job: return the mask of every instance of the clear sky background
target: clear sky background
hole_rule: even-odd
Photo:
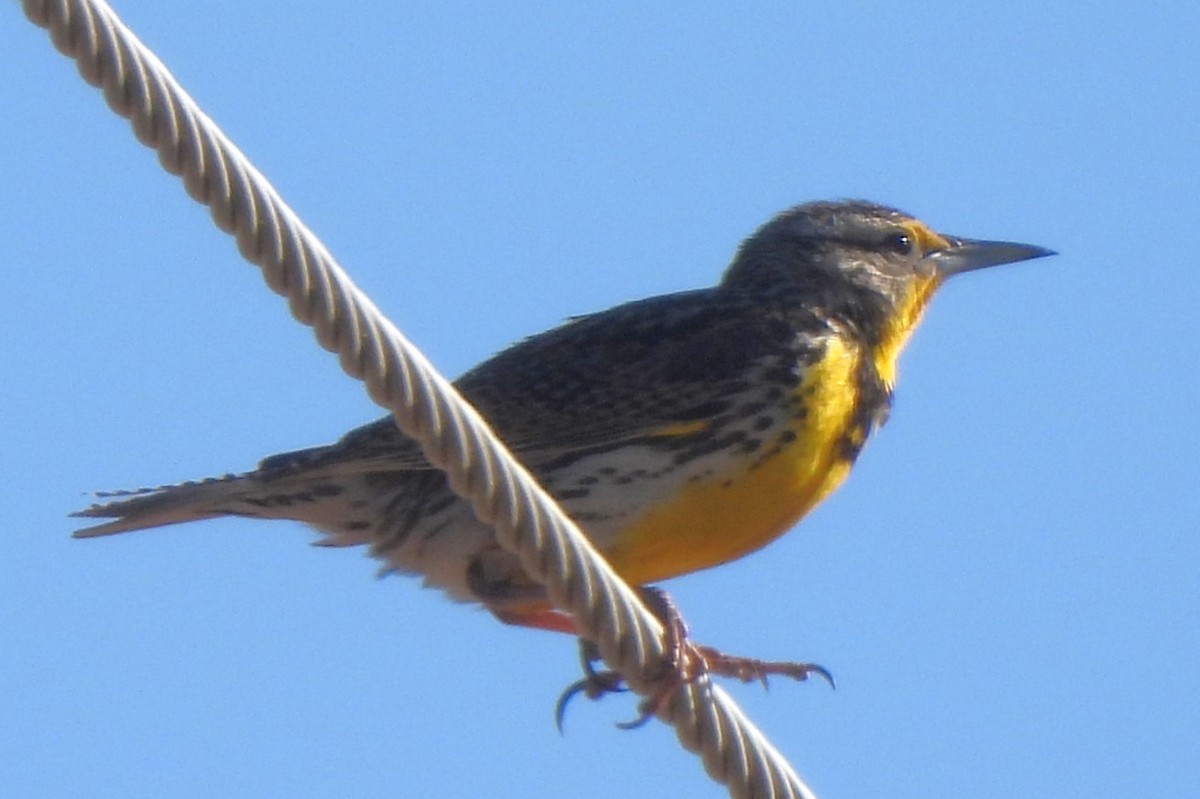
[[[821,797],[1200,797],[1200,507],[1197,427],[1200,283],[1200,7],[1193,3],[946,3],[554,4],[396,3],[312,4],[122,0],[117,10],[279,189],[383,310],[449,375],[567,317],[639,297],[712,284],[739,241],[774,212],[810,198],[862,197],[900,206],[952,234],[1036,242],[1061,256],[967,276],[945,287],[904,357],[892,421],[869,445],[847,485],[788,536],[748,559],[669,584],[697,639],[743,654],[820,661],[839,683],[728,688]],[[0,9],[0,253],[8,287],[0,327],[4,555],[0,563],[0,792],[6,796],[173,797],[723,796],[662,724],[626,733],[611,726],[635,713],[629,696],[573,705],[560,738],[550,718],[555,696],[578,675],[573,639],[509,628],[401,577],[377,581],[363,552],[316,550],[299,524],[225,520],[99,541],[69,539],[90,491],[158,484],[247,469],[270,453],[328,442],[379,413],[194,204],[12,2]]]

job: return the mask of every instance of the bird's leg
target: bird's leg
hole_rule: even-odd
[[[660,589],[647,586],[638,589],[643,601],[664,625],[666,650],[658,685],[652,693],[639,704],[639,716],[632,721],[618,724],[622,729],[632,729],[642,725],[664,708],[679,685],[695,682],[710,674],[738,679],[743,682],[760,681],[766,688],[769,676],[785,676],[802,682],[812,675],[820,676],[833,687],[834,681],[829,671],[818,664],[788,661],[770,661],[731,655],[711,647],[699,645],[693,642],[682,616],[668,595]],[[600,657],[594,643],[581,638],[581,660],[586,677],[570,686],[560,697],[556,706],[556,722],[561,732],[566,706],[575,695],[582,693],[590,699],[597,699],[607,694],[625,690],[621,676],[614,671],[597,671],[593,665]]]

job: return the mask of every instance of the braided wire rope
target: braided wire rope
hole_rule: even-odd
[[[23,0],[27,18],[49,31],[55,47],[75,61],[83,79],[102,90],[111,110],[130,120],[138,140],[157,151],[162,167],[181,178],[190,196],[208,207],[216,225],[236,238],[241,255],[262,269],[267,286],[287,299],[292,316],[313,328],[319,344],[338,355],[343,371],[365,383],[371,399],[391,412],[401,430],[418,441],[429,460],[447,473],[452,489],[470,503],[477,516],[495,529],[498,542],[518,555],[529,574],[545,584],[553,604],[572,613],[581,635],[596,642],[603,659],[642,696],[654,692],[661,678],[663,627],[521,465],[498,443],[485,422],[351,281],[326,249],[246,158],[202,111],[156,58],[101,0]],[[738,799],[816,799],[804,783],[725,692],[705,678],[676,687],[656,715],[674,726],[681,746],[700,755],[707,773]]]

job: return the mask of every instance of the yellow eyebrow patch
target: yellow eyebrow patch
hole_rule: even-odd
[[[948,248],[952,245],[948,240],[919,221],[913,220],[905,225],[913,239],[918,245],[922,253],[927,253]]]

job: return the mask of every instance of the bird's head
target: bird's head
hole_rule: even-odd
[[[807,307],[824,310],[854,324],[891,361],[913,329],[931,296],[947,277],[973,270],[1051,255],[1051,249],[1009,242],[973,240],[938,233],[922,222],[899,210],[862,201],[813,202],[785,211],[762,226],[742,244],[721,282],[722,287],[755,291],[799,290]]]
[[[932,283],[934,288],[949,276],[990,266],[1010,263],[1054,254],[1051,250],[1031,245],[1008,242],[973,240],[937,233],[921,221],[901,211],[863,201],[811,202],[781,213],[761,227],[743,243],[723,279],[723,285],[769,286],[834,284],[853,290],[867,290],[885,297],[897,298],[911,292],[913,284]]]

